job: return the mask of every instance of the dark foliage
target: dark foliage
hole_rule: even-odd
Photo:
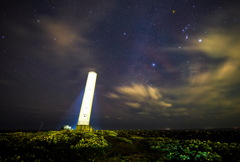
[[[0,161],[174,161],[178,160],[201,161],[240,161],[240,156],[239,131],[207,130],[164,131],[154,130],[149,131],[137,130],[120,130],[114,131],[106,130],[102,130],[91,132],[83,132],[72,130],[63,130],[61,131],[35,132],[36,133],[26,132],[16,132],[0,133]]]

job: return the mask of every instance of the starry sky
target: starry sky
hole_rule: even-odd
[[[98,75],[91,119],[90,123],[94,129],[161,129],[165,128],[178,129],[201,128],[231,128],[240,126],[240,30],[240,0],[114,0],[73,0],[69,1],[61,0],[38,0],[34,1],[0,0],[0,92],[0,129],[57,129],[66,124],[73,126],[76,124],[88,73],[91,70],[97,71]]]

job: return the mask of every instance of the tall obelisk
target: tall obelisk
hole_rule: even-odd
[[[89,125],[91,113],[92,108],[92,104],[94,96],[95,86],[96,85],[97,73],[92,71],[91,70],[88,74],[85,90],[83,98],[80,112],[78,122],[76,129],[76,130],[80,130],[91,131],[92,129],[90,125]]]

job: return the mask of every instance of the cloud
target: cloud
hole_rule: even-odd
[[[118,98],[120,98],[120,96],[116,94],[112,93],[108,93],[107,97],[115,99]]]
[[[205,25],[201,30],[206,32],[202,35],[199,33],[197,37],[192,37],[187,44],[184,45],[180,48],[173,47],[161,48],[159,50],[171,53],[178,52],[185,57],[189,58],[190,61],[188,71],[186,68],[184,78],[184,84],[172,87],[158,87],[164,97],[165,95],[165,101],[172,104],[173,108],[177,108],[176,111],[183,111],[183,115],[186,112],[191,117],[195,119],[213,120],[215,121],[227,123],[233,119],[238,115],[240,115],[240,111],[239,106],[240,102],[239,98],[240,82],[240,58],[240,30],[239,32],[240,25],[236,25],[232,18],[239,14],[238,10],[232,6],[222,12],[208,16],[208,18],[203,19],[203,24],[208,24],[208,26]],[[186,66],[184,61],[181,66]],[[201,38],[202,42],[196,41]],[[201,60],[196,60],[201,57]],[[167,117],[170,114],[166,113]]]
[[[41,19],[41,23],[38,24],[48,39],[54,40],[53,42],[57,45],[61,46],[59,47],[67,48],[71,47],[73,45],[87,45],[89,42],[88,37],[87,39],[86,33],[88,30],[88,28],[93,28],[95,24],[95,22],[94,21],[90,23],[77,24],[73,26],[73,25],[64,21],[60,18],[56,18],[54,19],[51,17],[46,16],[42,16]]]
[[[210,84],[218,82],[223,82],[220,84],[230,84],[237,81],[239,78],[235,76],[237,75],[235,74],[239,72],[239,61],[237,60],[228,60],[218,67],[214,69],[210,69],[206,72],[203,72],[198,74],[191,77],[189,77],[190,83],[192,85],[199,85]],[[237,80],[235,80],[236,78]]]
[[[191,84],[209,84],[216,83],[222,81],[221,85],[230,85],[230,84],[238,82],[240,78],[236,74],[239,72],[240,68],[240,33],[238,29],[239,29],[239,25],[238,28],[233,28],[229,31],[226,29],[220,29],[210,30],[211,32],[205,37],[203,42],[199,44],[199,50],[204,53],[204,54],[217,60],[218,58],[222,59],[221,64],[211,69],[209,69],[205,72],[190,78],[191,82]]]
[[[164,117],[177,116],[184,116],[188,115],[187,109],[183,108],[174,108],[172,104],[172,103],[167,102],[160,92],[159,88],[155,87],[153,87],[141,84],[132,84],[128,86],[120,86],[115,88],[114,92],[108,93],[107,97],[118,102],[122,103],[121,111],[122,115],[128,116],[132,116],[139,115],[142,117],[151,118],[157,118],[160,116]]]
[[[139,103],[133,102],[125,102],[126,105],[133,108],[139,108],[141,105]]]
[[[154,106],[159,106],[164,108],[171,107],[172,105],[163,101],[162,96],[157,88],[154,88],[150,86],[145,86],[141,84],[133,84],[130,86],[124,86],[118,87],[117,86],[116,91],[120,96],[126,100],[134,101],[135,102],[146,103],[151,106],[154,102]],[[129,106],[129,103],[128,104]]]
[[[219,28],[215,29],[209,29],[209,34],[206,36],[204,38],[202,43],[199,43],[199,49],[204,52],[209,56],[216,58],[221,58],[238,59],[239,61],[240,57],[239,53],[240,47],[240,34],[239,30],[238,30],[240,26],[238,26],[228,29]]]
[[[240,114],[239,103],[239,94],[235,92],[240,89],[239,82],[240,84],[240,76],[238,75],[240,72],[240,36],[239,27],[234,26],[229,29],[217,28],[208,29],[208,34],[203,37],[203,42],[192,44],[192,47],[186,48],[189,50],[184,50],[188,56],[194,55],[196,51],[200,52],[205,58],[205,60],[212,60],[209,62],[194,63],[190,66],[195,67],[193,73],[189,72],[192,75],[187,75],[185,84],[181,86],[165,88],[161,87],[160,89],[162,94],[166,97],[170,96],[167,101],[171,103],[176,107],[185,107],[186,111],[182,113],[186,112],[193,118],[219,120],[224,122],[235,115]],[[201,67],[205,68],[203,71]],[[179,112],[182,109],[178,109]]]
[[[139,101],[141,101],[145,98],[147,97],[147,93],[144,87],[140,85],[134,85],[132,86],[127,86],[117,87],[116,90],[118,92],[121,94],[125,94],[127,98],[128,97],[129,97]]]
[[[45,61],[49,61],[53,62],[57,64],[63,64],[68,60],[73,60],[71,61],[77,60],[81,62],[88,60],[93,60],[93,54],[89,52],[88,48],[90,44],[89,39],[83,35],[86,31],[86,27],[84,26],[78,26],[78,28],[69,24],[68,24],[60,19],[53,19],[49,17],[42,17],[39,26],[42,31],[42,33],[41,40],[43,36],[44,36],[48,43],[45,46],[45,50],[51,54],[47,56],[45,55],[41,55],[41,58],[45,59]]]
[[[102,50],[98,48],[99,46],[93,48],[92,36],[98,31],[99,23],[105,19],[109,12],[111,12],[116,7],[114,2],[105,3],[100,1],[95,3],[83,3],[84,7],[80,10],[72,9],[67,2],[60,2],[60,5],[69,6],[64,8],[59,13],[56,9],[53,14],[39,14],[33,22],[33,17],[27,15],[21,22],[9,20],[5,25],[15,38],[12,40],[18,40],[18,42],[14,42],[15,48],[19,50],[18,54],[27,55],[33,59],[33,63],[36,60],[47,69],[50,71],[55,71],[61,68],[64,68],[58,74],[56,73],[53,75],[62,75],[56,77],[67,77],[73,73],[77,75],[78,78],[69,78],[71,84],[76,80],[79,80],[81,75],[86,74],[91,69],[100,71],[104,68],[102,62],[101,54]],[[78,2],[76,6],[80,4]]]
[[[63,48],[70,48],[78,42],[78,43],[83,44],[87,44],[88,42],[88,40],[82,36],[80,35],[83,33],[79,33],[75,32],[78,31],[74,28],[61,21],[55,21],[48,18],[46,18],[43,20],[43,27],[46,32],[47,32],[51,39],[53,39],[57,45]],[[85,31],[84,30],[80,28],[79,30],[81,31]]]

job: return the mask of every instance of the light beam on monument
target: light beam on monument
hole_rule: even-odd
[[[78,120],[78,123],[76,127],[76,130],[92,130],[91,126],[89,125],[90,121],[91,112],[92,108],[92,104],[94,96],[95,84],[96,86],[97,73],[92,71],[91,70],[88,74],[88,76],[87,80],[84,94],[83,98],[80,112]]]

